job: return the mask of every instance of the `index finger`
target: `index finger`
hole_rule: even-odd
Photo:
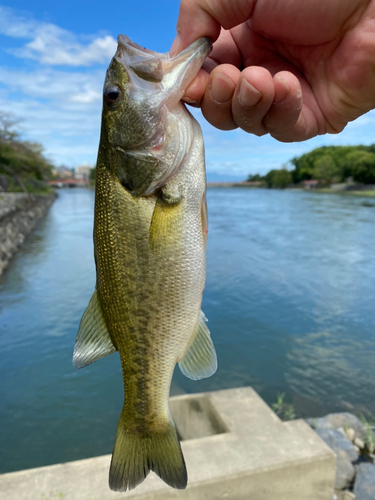
[[[174,55],[183,50],[196,40],[202,37],[209,37],[213,43],[219,36],[221,27],[227,30],[232,28],[248,20],[251,16],[257,0],[181,0],[179,14],[177,24],[177,36],[172,46],[170,53]]]

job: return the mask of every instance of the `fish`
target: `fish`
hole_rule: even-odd
[[[151,470],[172,487],[183,490],[187,484],[187,471],[177,432],[168,405],[171,380],[177,362],[183,374],[195,380],[211,376],[217,370],[217,357],[201,306],[205,284],[206,264],[207,215],[204,146],[200,126],[181,101],[186,88],[196,75],[213,46],[208,38],[199,39],[175,57],[143,48],[123,35],[119,35],[117,51],[108,68],[104,84],[102,122],[97,164],[94,221],[94,253],[96,268],[96,287],[79,325],[73,356],[73,365],[79,369],[117,351],[120,355],[125,393],[124,405],[119,420],[109,473],[109,487],[116,492],[134,488],[143,481]]]

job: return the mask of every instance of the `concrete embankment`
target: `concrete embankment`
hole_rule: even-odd
[[[55,199],[57,195],[54,193],[50,195],[40,196],[32,196],[32,201],[28,196],[23,193],[0,193],[0,276],[13,256],[21,246],[27,236],[35,226],[38,220],[44,216]]]
[[[335,454],[303,420],[282,422],[258,395],[255,391],[248,387],[197,394],[182,395],[170,399],[170,408],[180,436],[189,476],[189,484],[185,490],[176,490],[163,483],[153,472],[134,490],[125,493],[113,492],[108,488],[108,473],[111,456],[105,456],[0,475],[0,498],[5,500],[33,500],[62,498],[66,500],[257,500],[332,500],[334,493],[335,469]],[[349,498],[340,496],[340,500]]]

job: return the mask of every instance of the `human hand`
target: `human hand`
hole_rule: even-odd
[[[305,140],[320,134],[341,132],[348,123],[375,107],[375,0],[312,0],[305,2],[298,0],[181,0],[177,29],[178,35],[171,49],[172,54],[179,52],[200,37],[208,36],[214,43],[213,50],[198,75],[185,92],[184,101],[201,107],[203,115],[215,127],[226,131],[239,127],[245,131],[260,136],[267,133],[281,141],[288,142]]]

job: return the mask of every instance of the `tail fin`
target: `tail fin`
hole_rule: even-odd
[[[187,473],[184,459],[173,421],[169,421],[164,431],[144,436],[127,432],[125,421],[120,417],[117,430],[117,434],[109,474],[109,487],[115,491],[126,491],[134,488],[144,480],[151,469],[165,482],[170,486],[179,489],[187,488]]]

